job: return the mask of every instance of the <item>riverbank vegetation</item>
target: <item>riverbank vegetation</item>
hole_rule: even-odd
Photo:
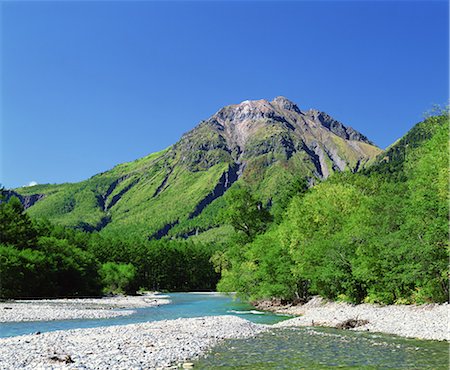
[[[210,259],[215,250],[212,246],[194,243],[182,240],[166,241],[147,241],[128,239],[106,238],[97,233],[91,234],[84,232],[53,225],[46,221],[29,218],[18,199],[14,197],[0,203],[0,298],[92,296],[108,293],[134,293],[140,288],[150,290],[186,291],[195,290],[214,290],[218,278]]]
[[[386,151],[373,166],[359,173],[339,173],[305,192],[300,192],[293,197],[280,223],[274,223],[264,232],[245,233],[235,225],[236,234],[241,235],[222,256],[222,277],[218,289],[225,291],[237,291],[243,296],[250,299],[277,297],[287,300],[302,300],[315,293],[324,297],[352,302],[409,303],[443,302],[448,300],[448,130],[448,115],[444,115],[429,118],[416,126],[404,137]],[[228,222],[234,225],[233,217],[244,219],[246,215],[237,209]],[[253,214],[253,224],[266,216],[261,208],[259,214]]]
[[[328,298],[353,302],[406,303],[445,302],[448,298],[448,135],[449,125],[447,113],[427,119],[382,153],[373,164],[355,173],[348,171],[333,174],[326,180],[308,189],[308,179],[299,176],[277,191],[277,199],[266,202],[246,179],[237,181],[224,195],[207,207],[195,226],[197,231],[225,230],[224,237],[206,242],[195,235],[184,235],[185,239],[170,234],[158,240],[148,240],[133,232],[116,235],[82,231],[52,224],[39,218],[30,218],[17,198],[0,201],[0,298],[75,296],[90,296],[105,293],[134,293],[139,289],[177,291],[214,290],[219,279],[218,291],[234,291],[248,299],[265,299],[274,297],[290,301],[306,300],[309,296],[317,294]]]

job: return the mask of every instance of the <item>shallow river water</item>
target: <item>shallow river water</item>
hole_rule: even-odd
[[[328,368],[355,369],[449,369],[449,346],[447,342],[427,341],[402,338],[397,336],[314,327],[315,328],[287,328],[272,330],[249,339],[227,341],[212,349],[207,357],[195,362],[195,369],[322,369]],[[0,337],[6,337],[37,332],[115,325],[189,317],[220,315],[237,315],[253,322],[267,324],[272,324],[290,317],[255,311],[253,307],[225,295],[189,293],[169,293],[170,304],[147,308],[137,308],[135,314],[117,318],[93,320],[73,320],[42,322],[14,323],[0,323]]]
[[[121,325],[144,322],[194,317],[224,315],[236,315],[256,323],[272,324],[291,317],[279,315],[267,312],[257,311],[250,304],[242,302],[228,295],[205,293],[172,293],[167,295],[172,303],[161,305],[156,307],[140,308],[132,309],[137,312],[131,315],[105,319],[92,319],[72,320],[52,321],[0,323],[0,337],[5,337],[42,332],[115,325]]]
[[[449,369],[449,351],[448,344],[443,342],[416,340],[387,335],[315,327],[313,328],[302,328],[278,329],[263,333],[254,338],[228,341],[216,347],[205,357],[195,363],[195,369],[293,369],[328,369],[332,368],[347,369]]]

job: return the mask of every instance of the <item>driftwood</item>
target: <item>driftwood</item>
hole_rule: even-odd
[[[51,357],[50,356],[50,360],[58,362],[63,362],[67,364],[74,363],[74,362],[70,355],[55,355]]]
[[[348,319],[340,323],[336,326],[336,328],[341,329],[351,329],[368,324],[370,322],[367,320],[352,319]]]

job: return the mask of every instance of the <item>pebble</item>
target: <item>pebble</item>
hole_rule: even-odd
[[[355,305],[344,303],[328,302],[320,298],[315,298],[306,304],[300,306],[280,307],[272,310],[285,314],[302,315],[271,326],[255,324],[235,316],[222,316],[169,320],[126,325],[40,333],[0,339],[0,369],[144,369],[193,368],[192,360],[204,354],[213,346],[226,339],[251,337],[271,328],[318,325],[335,327],[348,320],[367,320],[368,323],[352,329],[393,334],[408,337],[437,340],[450,340],[449,329],[449,304],[414,306],[399,305],[389,306],[381,306],[365,304]],[[71,318],[85,318],[90,315],[108,314],[110,318],[118,313],[128,312],[135,307],[169,303],[166,297],[126,297],[84,300],[19,301],[6,303],[11,309],[0,309],[0,321],[52,320],[59,319],[68,315],[66,311],[75,311]],[[117,307],[125,307],[130,310],[117,311]]]
[[[384,306],[369,304],[354,305],[341,302],[329,302],[321,298],[317,297],[305,304],[296,306],[273,308],[274,312],[301,316],[275,324],[273,327],[306,326],[320,326],[337,327],[348,320],[368,320],[367,324],[356,327],[352,330],[378,332],[412,338],[432,340],[450,340],[449,322],[450,314],[450,304],[402,305],[388,305]]]
[[[147,307],[155,307],[159,305],[170,303],[170,300],[165,296],[154,294],[141,296],[129,296],[109,297],[94,299],[62,299],[40,300],[20,300],[4,303],[0,303],[0,322],[46,321],[77,319],[97,319],[131,315],[135,312],[132,308]]]
[[[187,361],[196,358],[221,341],[233,338],[248,338],[268,329],[267,326],[255,324],[241,318],[233,316],[215,316],[209,317],[169,320],[126,325],[62,331],[48,332],[37,335],[27,335],[0,339],[0,369],[100,369],[150,369],[176,367],[178,363],[183,363],[183,368],[192,368]]]

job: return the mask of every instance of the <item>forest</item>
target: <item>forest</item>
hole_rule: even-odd
[[[315,294],[332,299],[357,303],[361,302],[390,304],[440,302],[448,301],[449,254],[448,235],[448,115],[444,114],[429,118],[417,125],[404,137],[386,151],[377,163],[358,173],[340,173],[317,185],[294,196],[280,221],[264,227],[257,221],[267,219],[267,211],[259,210],[254,200],[244,201],[252,196],[245,188],[238,191],[245,194],[238,197],[244,202],[230,219],[244,220],[249,209],[253,209],[251,232],[244,232],[243,225],[235,226],[239,236],[222,257],[222,278],[217,288],[222,291],[235,291],[252,300],[276,297],[289,301],[302,301]]]
[[[29,217],[16,197],[0,202],[0,298],[92,296],[113,293],[133,293],[140,290],[187,291],[198,290],[216,290],[236,293],[248,300],[268,299],[275,297],[288,301],[304,301],[314,294],[336,300],[387,304],[441,302],[448,301],[448,133],[449,129],[447,113],[425,119],[383,153],[374,164],[354,173],[348,171],[334,174],[327,180],[308,188],[307,179],[299,177],[280,192],[277,203],[264,205],[246,182],[237,182],[227,192],[218,222],[235,230],[225,243],[200,242],[191,237],[187,239],[168,237],[158,240],[143,240],[132,235],[106,236],[96,232],[91,233],[52,224],[44,219]]]
[[[164,241],[147,241],[104,237],[96,233],[89,233],[53,225],[44,220],[32,219],[25,213],[19,200],[13,197],[9,201],[0,203],[0,298],[73,297],[98,296],[103,294],[134,293],[139,290],[167,290],[171,291],[214,290],[219,277],[209,260],[215,250],[209,245],[197,244],[184,240]]]

